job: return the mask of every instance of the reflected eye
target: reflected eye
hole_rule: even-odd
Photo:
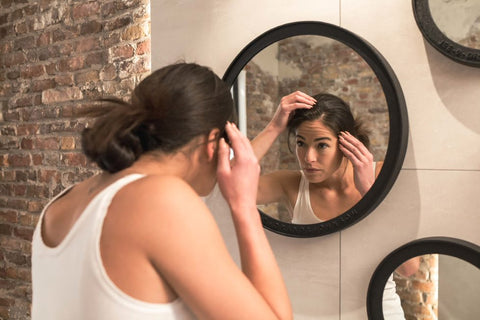
[[[324,143],[319,143],[317,146],[318,149],[323,149],[321,150],[328,148],[329,146],[328,144]]]
[[[298,141],[297,139],[296,144],[298,147],[303,147],[305,144],[303,141],[299,140]]]

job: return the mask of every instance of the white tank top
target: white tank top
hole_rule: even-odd
[[[310,197],[309,186],[309,182],[304,175],[303,171],[300,171],[301,175],[298,192],[297,199],[293,211],[292,224],[312,224],[324,222],[324,220],[319,219],[315,214],[311,206]]]
[[[385,319],[390,320],[405,320],[404,313],[401,304],[401,300],[396,291],[396,284],[393,279],[393,274],[391,274],[388,279],[385,286],[383,295],[382,304],[383,314]]]
[[[55,200],[66,193],[69,189],[65,190],[50,201],[43,211],[34,233],[32,243],[32,286],[33,290],[32,320],[66,320],[113,319],[117,320],[130,319],[142,320],[175,319],[194,319],[193,315],[182,301],[178,299],[171,303],[159,304],[140,301],[128,295],[119,289],[108,276],[103,266],[100,253],[100,238],[104,219],[112,199],[121,188],[131,182],[144,176],[139,174],[132,174],[119,179],[103,190],[90,202],[61,243],[57,246],[52,248],[45,245],[41,236],[41,228],[43,217],[47,207]]]

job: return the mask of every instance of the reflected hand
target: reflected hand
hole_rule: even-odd
[[[256,199],[260,170],[260,166],[249,141],[238,129],[234,124],[228,123],[225,128],[231,142],[234,155],[234,159],[230,162],[230,149],[223,138],[219,142],[217,177],[219,187],[224,197],[227,201],[233,213],[251,207],[256,208]]]
[[[373,164],[373,156],[367,148],[356,138],[348,132],[341,132],[339,136],[339,148],[352,163],[354,170],[354,178],[355,186],[362,196],[366,194],[375,181],[375,174]]]
[[[291,113],[297,109],[310,109],[316,102],[316,100],[310,96],[300,91],[296,91],[286,96],[282,97],[281,101],[272,119],[271,124],[280,131],[282,131],[286,128],[289,117]]]

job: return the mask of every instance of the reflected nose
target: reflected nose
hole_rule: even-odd
[[[308,148],[305,154],[305,160],[307,163],[314,162],[317,160],[317,156],[316,152],[314,148]]]

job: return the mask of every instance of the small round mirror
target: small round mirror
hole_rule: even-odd
[[[472,243],[457,239],[445,237],[432,237],[413,241],[399,248],[387,256],[376,269],[370,282],[367,299],[367,308],[369,319],[377,320],[418,319],[474,319],[480,312],[480,306],[477,301],[480,293],[480,247]]]
[[[442,0],[412,0],[414,14],[417,24],[424,37],[433,47],[446,56],[455,61],[471,66],[480,67],[480,2],[477,0],[464,0],[460,1]]]

